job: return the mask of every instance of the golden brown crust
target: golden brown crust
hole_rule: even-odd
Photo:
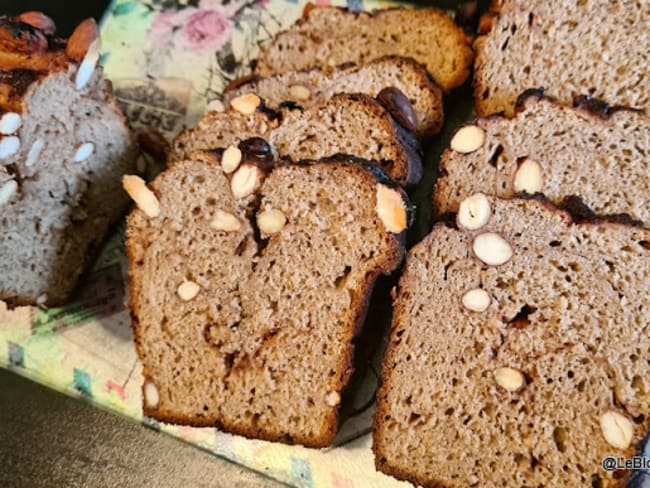
[[[464,84],[471,74],[472,61],[474,57],[471,45],[473,38],[465,33],[460,26],[453,24],[456,28],[453,34],[455,43],[462,51],[461,58],[455,62],[456,68],[455,74],[445,81],[435,80],[442,89],[446,93]],[[386,16],[397,10],[404,10],[403,7],[393,7],[369,12],[359,11],[352,11],[343,7],[338,7],[315,5],[309,2],[304,8],[302,16],[296,22],[293,27],[297,27],[305,24],[313,12],[320,9],[333,9],[353,15],[356,18],[368,18]],[[260,74],[267,74],[260,71],[265,53],[275,45],[282,34],[282,31],[271,43],[264,47],[258,59],[256,70]],[[446,23],[450,20],[446,13],[439,9],[430,7],[425,10],[439,20]],[[423,10],[413,10],[416,15]]]

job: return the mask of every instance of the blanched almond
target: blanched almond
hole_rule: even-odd
[[[339,405],[341,401],[341,397],[339,393],[336,391],[331,391],[326,394],[325,399],[326,404],[331,407],[334,407]]]
[[[507,262],[512,258],[513,252],[512,248],[506,240],[497,233],[486,232],[475,237],[473,244],[473,250],[476,256],[484,263],[493,266],[498,266]]]
[[[529,158],[526,158],[519,166],[515,174],[513,185],[515,192],[524,192],[532,194],[542,191],[543,185],[543,173],[541,165]]]
[[[241,162],[242,158],[242,151],[237,147],[231,145],[223,152],[221,160],[221,166],[225,174],[229,174],[235,171],[239,166]]]
[[[232,214],[219,209],[217,209],[214,217],[210,224],[210,227],[215,230],[220,231],[231,232],[239,230],[241,227],[241,222],[236,216]]]
[[[238,199],[244,198],[254,193],[261,185],[263,178],[263,173],[255,164],[242,164],[239,168],[233,175],[231,181],[231,190],[234,197]]]
[[[15,195],[18,189],[18,185],[16,181],[12,179],[6,182],[0,186],[0,207],[2,207],[8,203]]]
[[[489,294],[485,290],[478,288],[467,291],[464,295],[461,300],[464,307],[470,311],[480,313],[485,311],[489,307],[491,300]]]
[[[480,228],[487,224],[491,215],[491,207],[488,199],[483,193],[477,193],[467,198],[460,203],[458,214],[457,213],[458,224],[463,227],[469,230],[475,230]]]
[[[21,142],[19,138],[15,136],[7,136],[0,138],[0,160],[7,159],[15,155],[19,150],[21,146]]]
[[[280,210],[274,209],[265,209],[257,215],[257,222],[259,229],[265,234],[270,235],[281,231],[284,227],[287,220],[285,215]]]
[[[231,107],[235,110],[239,112],[244,115],[250,115],[254,113],[261,104],[261,99],[257,95],[250,93],[241,95],[233,99],[230,103]]]
[[[0,117],[0,134],[5,135],[9,135],[13,134],[18,131],[22,124],[22,119],[21,115],[15,112],[7,112]]]
[[[143,179],[135,175],[125,175],[123,178],[123,186],[125,190],[134,201],[140,210],[149,218],[156,218],[160,213],[160,205],[158,200],[154,193],[148,188]]]
[[[75,88],[79,91],[83,90],[88,84],[91,79],[99,60],[101,48],[101,40],[98,38],[92,42],[83,60],[79,66],[75,79]]]
[[[396,233],[401,233],[408,227],[406,206],[402,196],[398,191],[390,188],[382,184],[378,183],[376,189],[376,211],[379,218],[389,232]]]
[[[612,446],[619,449],[626,449],[631,445],[634,435],[634,425],[627,417],[615,411],[611,410],[604,413],[600,418],[600,424],[603,436],[608,443]]]
[[[75,152],[73,160],[76,163],[82,162],[88,159],[93,153],[95,149],[95,145],[91,142],[87,142],[78,146]]]
[[[145,407],[152,409],[158,408],[160,399],[158,390],[155,384],[150,380],[146,380],[144,384],[143,390],[144,402]]]
[[[298,101],[306,101],[310,99],[311,95],[311,91],[306,86],[300,85],[292,85],[289,89],[290,99]]]
[[[485,131],[476,125],[467,125],[460,128],[452,137],[450,145],[451,149],[457,152],[465,154],[473,152],[480,148],[485,143]]]
[[[190,281],[184,281],[177,289],[177,293],[181,300],[185,301],[189,301],[193,299],[197,296],[200,291],[200,287],[197,283]]]
[[[495,380],[499,386],[508,391],[514,392],[522,388],[525,384],[525,376],[518,370],[507,367],[496,368],[494,373]]]

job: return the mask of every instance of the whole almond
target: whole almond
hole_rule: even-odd
[[[177,293],[182,301],[189,301],[193,299],[197,296],[201,289],[199,285],[192,281],[184,281],[177,289]]]
[[[483,129],[475,125],[466,125],[457,130],[451,139],[450,146],[452,150],[463,154],[467,154],[475,151],[484,145],[485,139],[485,133]]]
[[[261,104],[261,99],[256,95],[252,93],[248,93],[239,96],[231,100],[230,104],[233,109],[240,113],[244,115],[250,115],[254,113]]]
[[[68,57],[80,63],[84,58],[92,43],[100,37],[99,30],[95,20],[92,18],[88,18],[79,24],[68,40],[66,47],[66,53]]]
[[[473,243],[473,250],[476,256],[483,262],[488,265],[497,266],[504,264],[512,258],[513,252],[511,245],[502,237],[498,234],[490,232],[486,232],[476,236]]]
[[[396,234],[405,231],[408,225],[406,206],[401,194],[396,190],[390,188],[378,182],[376,190],[376,211],[378,216],[388,231]]]
[[[13,179],[6,182],[0,186],[0,207],[1,207],[8,203],[14,196],[17,192],[18,188],[18,183]]]
[[[600,418],[600,424],[603,435],[606,441],[612,446],[619,449],[627,449],[632,442],[634,434],[634,425],[627,417],[615,411],[611,410],[604,413]]]
[[[143,387],[143,395],[144,403],[147,408],[154,409],[158,408],[160,398],[158,390],[155,384],[150,380],[146,380]]]
[[[257,214],[257,222],[259,229],[265,234],[270,235],[281,231],[286,224],[287,220],[285,215],[280,210],[274,209],[266,209]]]
[[[494,374],[495,380],[499,386],[508,391],[513,392],[517,391],[525,385],[525,377],[520,371],[509,367],[502,367],[495,369]]]
[[[39,11],[30,11],[20,14],[17,18],[18,20],[35,28],[38,29],[47,35],[53,35],[56,30],[56,26],[54,21],[49,17],[43,13]]]
[[[513,186],[516,193],[523,192],[533,194],[542,191],[543,185],[543,171],[541,165],[529,158],[526,158],[519,166],[514,177]]]
[[[461,301],[463,306],[470,311],[480,313],[485,311],[489,307],[491,300],[489,294],[484,290],[480,288],[476,288],[466,292],[462,297]]]
[[[459,206],[457,217],[458,224],[463,227],[469,230],[476,230],[487,224],[491,215],[491,207],[488,199],[483,193],[477,193],[462,201]]]
[[[301,85],[292,85],[289,89],[289,95],[292,100],[301,101],[305,101],[309,100],[311,96],[311,92],[307,86]]]
[[[125,190],[134,201],[140,210],[149,218],[156,218],[160,213],[160,205],[158,200],[154,193],[147,187],[143,179],[138,176],[132,175],[125,175],[123,178],[123,186]]]

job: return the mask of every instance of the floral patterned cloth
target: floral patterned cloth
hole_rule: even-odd
[[[75,302],[64,308],[43,310],[28,306],[10,310],[0,301],[0,365],[61,391],[77,396],[130,417],[293,486],[351,488],[410,486],[375,472],[371,448],[372,399],[378,380],[376,371],[381,355],[376,356],[367,376],[354,387],[350,407],[352,414],[344,423],[333,448],[319,450],[246,439],[209,428],[201,429],[161,424],[142,416],[141,367],[136,356],[128,312],[124,309],[127,262],[124,253],[124,235],[122,227],[112,237],[82,287],[83,291]],[[107,76],[112,79],[118,96],[134,126],[152,127],[171,137],[201,117],[208,102],[218,101],[225,84],[249,71],[259,45],[296,20],[301,14],[303,5],[295,0],[115,0],[102,22],[103,58]],[[386,2],[349,0],[346,5],[355,9],[384,7]],[[329,4],[331,0],[317,0],[318,4]]]

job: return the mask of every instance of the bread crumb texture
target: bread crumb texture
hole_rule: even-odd
[[[358,165],[334,163],[278,167],[267,173],[260,190],[246,199],[234,199],[227,176],[213,155],[201,154],[177,164],[157,178],[151,186],[160,199],[161,215],[151,220],[137,209],[129,218],[128,229],[132,306],[138,352],[144,366],[144,375],[157,392],[155,408],[145,403],[145,414],[159,420],[198,426],[219,426],[228,431],[252,437],[316,446],[330,445],[336,433],[339,397],[349,377],[355,332],[363,320],[366,301],[377,275],[394,270],[404,255],[397,237],[385,230],[375,211],[376,180]],[[233,215],[241,225],[224,228],[210,225],[219,215]]]
[[[567,215],[538,200],[501,200],[490,197],[491,217],[485,226],[477,230],[456,229],[439,224],[430,235],[410,252],[397,296],[391,340],[383,371],[383,385],[379,393],[373,445],[379,470],[427,487],[542,486],[624,486],[625,471],[607,472],[600,465],[605,456],[633,457],[650,426],[650,336],[646,333],[650,323],[650,230],[611,223],[573,223]],[[474,254],[471,243],[486,232],[498,234],[513,247],[512,259],[498,266],[484,264]],[[462,306],[466,292],[482,288],[492,300],[481,312]]]

